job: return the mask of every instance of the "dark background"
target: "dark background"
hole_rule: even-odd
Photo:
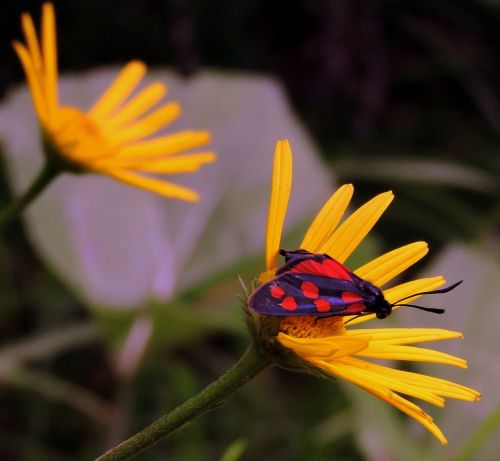
[[[500,9],[489,1],[351,1],[347,0],[286,2],[230,1],[213,2],[151,1],[133,1],[113,2],[56,2],[60,72],[80,71],[104,65],[123,63],[139,57],[151,66],[169,66],[188,76],[205,67],[266,72],[277,76],[284,84],[295,107],[321,147],[325,157],[339,160],[338,176],[373,183],[368,167],[362,162],[357,166],[352,158],[375,159],[381,156],[448,160],[498,173],[500,169],[498,157],[493,151],[500,132]],[[14,84],[23,81],[21,69],[9,44],[13,38],[20,39],[19,15],[24,10],[39,15],[40,3],[32,1],[4,2],[0,23],[0,97]],[[474,233],[469,222],[453,222],[453,233],[466,237]],[[431,221],[444,210],[434,210],[427,219]],[[426,227],[418,217],[410,226]],[[481,196],[481,205],[490,206],[489,200]],[[373,192],[365,187],[366,195]]]

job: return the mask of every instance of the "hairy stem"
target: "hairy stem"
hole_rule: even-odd
[[[126,460],[157,442],[185,424],[217,407],[232,393],[249,381],[271,363],[251,345],[236,364],[216,380],[205,388],[198,394],[188,400],[138,433],[108,451],[96,459],[96,461],[113,461]]]

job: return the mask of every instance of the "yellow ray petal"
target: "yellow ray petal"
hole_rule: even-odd
[[[395,360],[414,361],[445,364],[462,368],[467,368],[467,362],[463,359],[441,352],[423,348],[410,346],[397,345],[371,342],[367,348],[358,353],[360,356],[386,360]]]
[[[111,142],[115,145],[120,145],[137,141],[151,135],[177,118],[181,112],[180,106],[175,101],[164,105],[127,127],[110,134],[108,136]]]
[[[316,361],[316,366],[325,369],[331,373],[336,375],[356,385],[371,394],[383,400],[403,412],[417,421],[429,430],[442,444],[446,444],[447,440],[429,415],[416,405],[409,401],[401,397],[394,392],[376,383],[366,383],[357,376],[351,373],[351,369],[348,365],[336,364],[328,364],[323,361]]]
[[[156,158],[174,154],[182,151],[202,146],[210,141],[210,133],[207,131],[185,131],[159,137],[149,140],[123,147],[120,151],[120,158],[126,158],[137,157],[143,160],[152,160]]]
[[[416,344],[426,342],[440,341],[454,339],[459,339],[463,338],[462,333],[441,329],[419,328],[386,328],[382,329],[354,329],[346,330],[345,334],[349,336],[369,338],[371,342],[375,342],[379,344],[397,344],[401,345]]]
[[[199,198],[198,194],[192,190],[188,188],[168,182],[135,174],[125,170],[113,169],[115,170],[104,170],[101,172],[127,184],[154,192],[169,198],[174,198],[189,201],[197,201]]]
[[[418,279],[413,281],[398,285],[389,289],[383,290],[384,296],[388,302],[393,303],[406,296],[410,296],[414,293],[425,291],[431,291],[440,287],[445,283],[445,279],[441,276],[435,276],[437,277]],[[353,326],[376,318],[375,314],[370,314],[355,318],[355,316],[348,316],[344,317],[344,323],[348,323],[349,326]],[[416,299],[417,299],[421,296],[416,296],[404,301],[409,303]],[[399,309],[399,306],[392,309],[395,310]]]
[[[371,383],[375,383],[393,391],[411,396],[425,401],[439,407],[444,407],[444,399],[431,391],[408,382],[397,379],[397,377],[385,371],[391,369],[387,367],[375,366],[368,362],[354,359],[350,357],[345,357],[342,363],[351,367],[350,373],[351,373],[367,384]]]
[[[339,336],[327,338],[296,338],[280,332],[277,337],[281,344],[285,347],[292,350],[298,355],[307,359],[312,358],[321,358],[325,360],[335,360],[353,354],[362,350],[368,346],[368,340],[357,338],[352,338],[345,336]]]
[[[146,172],[167,174],[180,173],[188,173],[197,171],[202,166],[209,163],[213,163],[216,159],[216,154],[212,152],[203,152],[194,154],[170,157],[164,160],[160,160],[143,164],[143,165],[137,167],[137,170]]]
[[[378,370],[399,380],[406,383],[424,388],[437,395],[448,398],[453,398],[466,401],[479,401],[480,395],[477,391],[453,382],[430,376],[424,375],[419,373],[397,370],[369,362],[369,368],[373,370]],[[350,356],[349,363],[358,363],[358,366],[365,367],[368,362]]]
[[[376,223],[393,199],[394,197],[392,192],[386,192],[375,197],[357,210],[337,228],[337,229],[319,249],[319,252],[328,254],[333,258],[342,263],[347,259]]]
[[[97,101],[89,112],[89,116],[99,121],[101,121],[127,98],[140,81],[146,72],[146,67],[144,63],[140,61],[130,61],[122,70],[118,76]]]
[[[339,188],[330,198],[325,204],[315,218],[308,230],[299,248],[304,249],[313,253],[317,253],[321,247],[336,228],[348,206],[354,191],[352,184],[346,184]]]
[[[404,271],[426,255],[428,251],[428,247],[426,242],[416,242],[389,252],[375,259],[354,271],[358,276],[367,280],[376,286],[380,287]]]
[[[268,214],[266,233],[266,268],[268,271],[276,269],[277,254],[280,246],[281,236],[291,189],[292,171],[292,155],[290,146],[288,140],[279,140],[276,145],[272,180],[270,202]]]
[[[42,60],[40,48],[36,32],[31,16],[24,12],[21,16],[21,20],[23,32],[25,37],[27,48],[31,57],[33,64],[34,69],[40,78],[42,71]]]
[[[54,9],[52,3],[43,3],[41,35],[42,37],[42,48],[44,72],[44,86],[46,102],[48,111],[49,118],[53,115],[58,105],[58,101],[57,80],[58,76],[57,65],[57,53],[56,30]]]
[[[115,130],[133,121],[144,114],[162,99],[166,93],[166,89],[165,85],[159,82],[155,82],[144,89],[129,101],[106,121],[105,123],[107,130]]]
[[[434,290],[442,286],[447,281],[441,276],[437,276],[435,277],[418,279],[384,290],[383,289],[384,296],[389,303],[394,303],[403,298],[410,296],[414,293],[425,292]],[[414,300],[419,298],[421,296],[416,296],[405,300],[405,303],[410,303]]]
[[[167,156],[166,158],[161,158],[152,160],[133,157],[131,158],[116,156],[104,158],[95,162],[96,168],[107,169],[130,169],[147,172],[158,173],[186,173],[195,171],[204,164],[211,163],[216,160],[217,156],[214,152],[200,152],[184,155]]]
[[[46,102],[43,93],[42,84],[37,73],[34,68],[33,63],[26,48],[19,42],[15,41],[13,43],[14,49],[20,60],[26,76],[32,97],[33,103],[38,117],[42,125],[46,124],[48,120]]]

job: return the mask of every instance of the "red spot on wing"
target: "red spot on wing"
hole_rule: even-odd
[[[273,298],[280,299],[285,293],[285,291],[280,287],[276,285],[272,285],[270,289],[270,293]]]
[[[317,298],[319,294],[319,290],[318,286],[313,283],[308,281],[304,281],[301,285],[301,289],[305,297],[312,299],[316,299]]]
[[[286,296],[280,304],[280,306],[287,310],[288,310],[292,311],[297,309],[297,304],[294,298],[290,296]]]
[[[341,295],[342,300],[347,303],[357,303],[364,300],[363,299],[363,298],[357,294],[353,292],[348,291],[344,291]]]
[[[359,313],[365,311],[366,307],[364,304],[360,303],[360,301],[363,301],[363,298],[354,292],[346,291],[341,294],[342,300],[347,303],[354,303],[346,308],[346,313],[354,314]]]
[[[316,299],[314,302],[315,305],[318,312],[327,312],[331,310],[331,306],[329,302],[325,299]]]
[[[321,262],[311,260],[307,260],[300,263],[291,269],[291,272],[325,276],[343,280],[352,281],[352,278],[348,269],[338,262],[330,259],[325,259]]]
[[[357,314],[365,311],[366,310],[366,306],[365,305],[360,303],[350,305],[346,310],[346,313],[349,314]]]

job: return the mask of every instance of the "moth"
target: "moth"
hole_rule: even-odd
[[[444,293],[448,292],[460,285],[462,281],[442,289],[415,293],[392,303],[386,300],[381,289],[366,280],[359,277],[338,261],[325,254],[315,254],[302,249],[291,251],[281,249],[279,253],[285,258],[285,263],[277,270],[275,278],[257,288],[249,298],[249,308],[260,314],[279,316],[308,316],[325,317],[375,314],[378,319],[383,319],[390,315],[395,306],[407,306],[438,314],[444,313],[444,309],[432,308],[402,303],[406,300],[420,295]]]

